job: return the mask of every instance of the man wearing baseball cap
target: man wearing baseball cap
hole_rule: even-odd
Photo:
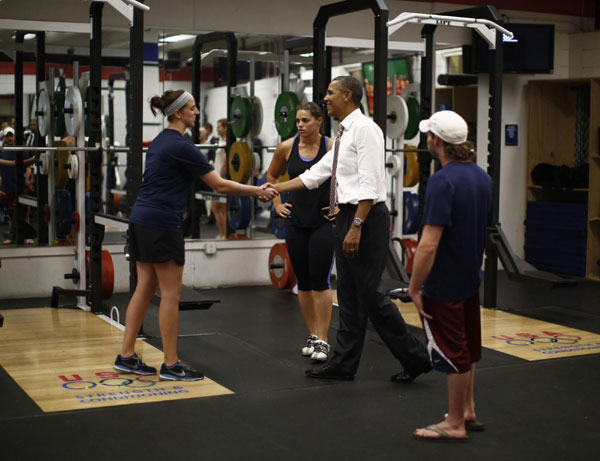
[[[447,415],[442,422],[418,429],[412,434],[415,438],[428,441],[463,441],[468,439],[467,430],[483,430],[484,425],[476,419],[473,394],[474,364],[481,358],[481,340],[479,287],[482,277],[481,269],[486,241],[486,226],[491,224],[492,200],[492,184],[490,176],[474,163],[475,154],[472,143],[467,141],[468,128],[464,118],[452,111],[439,111],[419,124],[420,131],[427,134],[427,146],[433,157],[439,159],[443,167],[429,178],[426,192],[422,234],[415,256],[409,288],[409,293],[421,317],[427,340],[427,347],[435,370],[446,373],[449,406]]]

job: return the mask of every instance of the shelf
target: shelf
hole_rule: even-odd
[[[590,222],[593,223],[600,223],[600,217],[598,217],[590,219]]]

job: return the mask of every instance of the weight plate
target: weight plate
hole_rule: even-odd
[[[276,100],[274,116],[277,131],[282,138],[286,139],[296,134],[297,133],[297,129],[295,117],[296,111],[300,103],[298,96],[293,92],[288,91],[280,94]]]
[[[120,207],[120,198],[119,194],[112,194],[113,198],[112,205],[113,206],[112,213],[116,214],[119,211]]]
[[[54,130],[54,135],[58,137],[64,137],[66,133],[66,124],[64,115],[65,101],[65,93],[62,91],[58,91],[54,93],[55,107]]]
[[[413,234],[418,231],[419,221],[419,211],[418,206],[419,204],[418,195],[414,193],[408,192],[404,192],[403,197],[404,206],[403,219],[403,235]]]
[[[233,143],[229,152],[229,156],[228,169],[230,177],[232,180],[243,184],[247,182],[251,175],[252,171],[252,153],[249,146],[246,142],[236,142]]]
[[[262,130],[263,120],[263,115],[264,115],[262,103],[260,99],[256,97],[251,98],[253,118],[252,121],[252,131],[251,129],[252,137],[254,138],[258,137]]]
[[[260,155],[256,152],[252,152],[252,170],[255,172],[260,172],[261,166],[261,160]]]
[[[101,286],[103,300],[109,299],[112,295],[114,290],[114,266],[112,257],[107,250],[102,250],[102,288]],[[91,272],[90,251],[86,249],[86,277],[88,288],[91,288]]]
[[[417,147],[413,145],[405,145],[405,150],[404,177],[404,187],[411,187],[415,186],[418,182],[419,178],[419,166],[417,152],[416,153]],[[410,149],[414,149],[414,151],[409,151]]]
[[[387,136],[392,139],[400,139],[404,134],[406,130],[408,122],[408,116],[409,116],[407,104],[402,97],[395,95],[387,97],[387,106],[386,115],[387,119],[386,126]]]
[[[76,179],[78,176],[78,158],[75,154],[70,154],[67,162],[69,166],[67,172],[68,170],[68,177],[71,179]]]
[[[50,163],[50,154],[47,152],[41,152],[39,158],[39,170],[41,175],[47,175],[49,171]]]
[[[296,282],[296,278],[289,256],[286,244],[282,243],[276,243],[272,248],[269,255],[269,275],[274,287],[280,290],[292,288]]]
[[[400,169],[400,161],[397,155],[391,155],[387,158],[386,163],[386,165],[388,169],[388,171],[391,176],[395,176],[399,173]]]
[[[50,112],[50,102],[48,93],[45,89],[41,89],[38,95],[37,106],[37,122],[38,128],[40,135],[44,137],[48,135],[51,121]]]
[[[83,102],[79,88],[73,87],[69,87],[67,90],[64,103],[65,110],[64,119],[67,131],[70,136],[77,136],[81,125],[83,122]]]
[[[411,273],[414,260],[414,256],[415,256],[418,244],[417,240],[409,239],[403,239],[403,244],[404,249],[403,254],[403,260],[405,268],[407,273]]]
[[[248,97],[236,96],[232,98],[231,107],[231,118],[230,123],[233,134],[237,138],[245,138],[252,127],[252,101]]]
[[[244,196],[227,196],[227,223],[231,229],[236,230],[246,229],[250,223],[251,215],[251,201],[250,197]]]
[[[420,105],[417,99],[413,97],[409,97],[406,101],[406,103],[408,110],[408,122],[404,136],[407,140],[414,138],[419,133],[418,126],[420,119]]]

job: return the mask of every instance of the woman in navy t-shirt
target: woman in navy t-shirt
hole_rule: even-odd
[[[156,369],[145,364],[134,350],[135,342],[150,301],[159,285],[161,296],[159,319],[165,361],[160,368],[160,378],[171,380],[197,380],[203,378],[203,374],[179,362],[177,352],[178,319],[184,262],[184,242],[181,224],[188,205],[189,190],[197,176],[218,193],[259,197],[263,200],[271,200],[277,193],[268,185],[261,187],[251,186],[224,179],[216,173],[205,157],[193,143],[183,135],[186,129],[194,127],[196,117],[199,113],[192,95],[182,90],[168,90],[161,96],[154,96],[149,103],[154,116],[158,110],[168,118],[169,124],[153,141],[147,152],[143,180],[135,203],[130,216],[129,239],[130,256],[136,263],[138,283],[127,309],[125,334],[121,353],[117,357],[114,368],[120,371],[146,375],[156,374]]]

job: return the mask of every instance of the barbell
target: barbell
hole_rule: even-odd
[[[42,147],[30,146],[0,146],[0,151],[29,152],[56,152],[65,151],[69,152],[72,151],[79,152],[77,151],[89,152],[102,150],[112,152],[130,152],[131,148],[127,146],[82,146],[84,147],[76,146],[64,146],[48,146]],[[195,144],[196,147],[200,148],[217,149],[222,146],[215,144]],[[143,147],[141,151],[146,152],[148,147]]]

